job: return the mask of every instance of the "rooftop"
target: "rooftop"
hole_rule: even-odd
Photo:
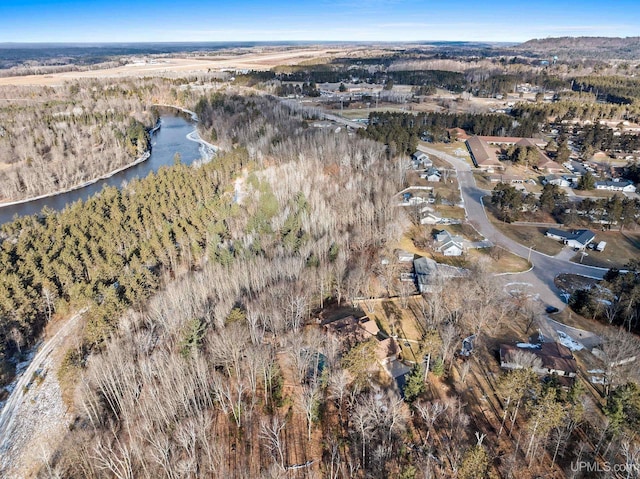
[[[518,347],[518,345],[504,344],[500,344],[500,353],[501,361],[507,363],[513,362],[515,355],[518,351],[522,351],[529,352],[539,357],[542,362],[542,367],[546,370],[563,371],[567,373],[576,373],[577,369],[577,364],[570,350],[563,345],[556,342],[547,342],[536,345],[532,345],[528,344],[524,347]],[[544,371],[536,371],[540,373]]]

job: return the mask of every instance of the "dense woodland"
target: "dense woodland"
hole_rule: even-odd
[[[152,104],[159,103],[183,105],[193,94],[181,85],[185,80],[148,79],[141,81],[108,81],[84,80],[54,88],[16,87],[3,87],[0,91],[1,98],[12,99],[0,106],[0,202],[28,198],[63,190],[83,183],[129,164],[145,155],[150,149],[150,130],[157,125],[158,114]]]
[[[546,104],[519,105],[512,114],[374,113],[361,134],[309,127],[316,113],[265,95],[204,94],[184,81],[145,80],[113,84],[92,82],[29,95],[58,96],[40,117],[32,103],[4,113],[32,119],[35,131],[47,124],[49,136],[22,135],[22,148],[51,160],[79,153],[59,146],[70,133],[82,134],[73,148],[90,140],[100,124],[115,124],[102,152],[120,145],[129,157],[143,153],[156,113],[144,105],[168,102],[197,112],[201,137],[222,147],[211,163],[190,167],[177,163],[121,189],[109,188],[90,200],[5,224],[0,230],[0,382],[10,379],[16,362],[51,320],[85,310],[80,333],[66,351],[57,375],[73,420],[59,449],[43,464],[38,477],[93,478],[299,477],[374,478],[591,477],[571,470],[576,460],[630,465],[639,457],[640,380],[633,356],[640,354],[637,338],[640,286],[636,263],[626,272],[610,271],[601,287],[612,295],[603,303],[593,290],[577,290],[571,298],[573,310],[608,323],[600,353],[607,383],[601,388],[581,379],[567,388],[554,374],[541,381],[533,370],[542,364],[529,352],[514,359],[522,369],[501,372],[496,355],[499,342],[531,336],[542,311],[525,296],[508,294],[479,260],[466,277],[434,280],[432,293],[414,296],[414,283],[401,281],[395,248],[402,233],[410,230],[409,219],[394,206],[405,177],[403,155],[413,152],[419,139],[450,140],[449,128],[464,128],[469,134],[535,136],[546,123]],[[506,222],[541,212],[578,227],[592,222],[630,227],[638,223],[639,201],[620,197],[569,203],[561,189],[547,184],[538,198],[500,183],[493,192],[492,203]],[[379,369],[375,338],[352,342],[327,334],[319,323],[334,314],[364,315],[363,306],[374,320],[382,307],[392,323],[381,337],[399,333],[403,312],[413,311],[421,336],[414,355],[430,362],[416,364],[401,387]],[[522,77],[475,71],[458,72],[396,70],[393,75],[427,89],[448,81],[489,94],[511,89]],[[278,75],[301,79],[300,93],[315,94],[317,78],[299,72],[238,75],[238,82],[271,81]],[[614,149],[619,141],[634,141],[597,126],[583,130],[581,147],[591,142]],[[466,360],[457,356],[463,338],[475,334],[475,352]],[[619,115],[605,105],[575,112],[576,116]],[[512,161],[528,161],[528,151],[512,149]],[[31,167],[27,157],[20,158],[21,175]],[[105,105],[90,109],[109,90]],[[601,92],[590,92],[585,94],[592,103]],[[378,76],[375,67],[362,70]]]
[[[470,134],[493,136],[513,136],[532,137],[540,131],[536,115],[530,115],[518,124],[510,116],[503,114],[462,114],[440,113],[392,113],[376,112],[370,114],[367,129],[362,132],[365,136],[389,145],[392,152],[410,154],[414,152],[420,139],[431,141],[448,141],[452,138],[448,130],[454,128],[462,128]]]
[[[635,451],[630,435],[639,395],[630,374],[613,365],[636,344],[624,331],[611,336],[603,347],[616,385],[602,413],[579,386],[566,390],[553,381],[543,385],[530,368],[537,364],[530,356],[520,358],[525,369],[500,374],[492,381],[494,412],[482,414],[468,404],[466,379],[481,364],[495,362],[488,347],[510,322],[530,323],[536,311],[525,299],[508,296],[481,268],[452,288],[443,281],[416,303],[422,308],[420,354],[431,354],[430,382],[424,383],[424,366],[416,366],[408,378],[403,400],[387,377],[376,372],[375,340],[352,344],[327,336],[311,319],[323,308],[374,294],[383,284],[389,295],[406,295],[393,269],[387,271],[379,259],[404,227],[390,200],[401,184],[402,172],[383,145],[366,139],[305,128],[306,112],[296,112],[268,98],[213,95],[194,106],[202,120],[202,133],[236,146],[199,169],[176,165],[119,191],[110,190],[86,205],[75,205],[64,212],[26,219],[5,228],[6,262],[14,265],[31,264],[20,228],[42,237],[47,226],[69,224],[66,237],[78,246],[90,235],[106,235],[89,262],[77,257],[76,292],[61,290],[53,308],[90,306],[84,333],[68,351],[58,376],[72,399],[75,419],[62,445],[41,476],[84,477],[361,477],[523,477],[558,467],[567,470],[576,458],[620,461]],[[463,364],[454,359],[461,338],[471,333],[477,334],[478,357]],[[233,203],[230,185],[235,176],[244,177],[245,200]],[[102,219],[77,217],[85,211],[103,211]],[[111,252],[107,262],[98,261],[100,248]],[[121,228],[130,222],[137,226],[125,235]],[[397,302],[398,309],[408,307],[408,299]],[[92,247],[75,248],[89,256]],[[45,301],[39,314],[48,314]],[[595,439],[584,443],[586,433]]]

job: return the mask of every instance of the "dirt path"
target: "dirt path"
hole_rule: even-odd
[[[27,368],[15,383],[13,389],[0,414],[0,476],[4,478],[27,476],[23,468],[33,461],[46,459],[56,447],[54,438],[64,424],[67,412],[62,400],[56,376],[54,353],[74,332],[79,318],[87,311],[84,309],[66,321],[59,331],[42,345]]]

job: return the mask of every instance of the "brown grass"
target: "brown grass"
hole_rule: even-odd
[[[621,192],[612,191],[608,190],[595,190],[597,189],[589,190],[582,190],[574,189],[575,196],[586,197],[609,198],[614,196],[616,194],[619,196],[623,196]]]
[[[561,243],[545,236],[548,227],[543,227],[523,225],[515,225],[498,220],[495,215],[495,210],[486,196],[484,203],[488,218],[501,232],[511,239],[527,247],[532,246],[534,250],[553,256],[559,253],[563,247]]]
[[[468,252],[469,257],[477,261],[483,259],[487,259],[487,268],[490,273],[510,273],[523,272],[529,270],[531,267],[531,263],[519,256],[506,250],[502,250],[498,256],[498,260],[491,258],[489,249],[483,248],[485,249],[475,249]]]
[[[239,53],[224,52],[219,55],[209,57],[187,58],[156,58],[156,63],[152,64],[130,65],[113,68],[80,72],[68,72],[43,75],[34,75],[0,78],[0,85],[57,85],[80,78],[134,77],[151,76],[162,76],[176,72],[186,73],[205,72],[209,70],[218,71],[225,69],[241,69],[268,70],[276,66],[285,64],[292,65],[310,61],[318,57],[329,58],[346,53],[349,49],[330,50],[320,47],[297,47],[293,49],[273,48],[266,49],[262,48],[258,51],[243,51]]]
[[[607,244],[603,252],[588,250],[582,261],[583,264],[606,268],[623,268],[630,260],[640,258],[640,232],[614,231],[609,231],[605,232],[597,232],[595,243],[606,240]],[[575,262],[580,262],[582,254],[578,252],[571,261]]]

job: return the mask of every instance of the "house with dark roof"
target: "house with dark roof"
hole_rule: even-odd
[[[583,229],[571,231],[566,231],[554,228],[549,228],[546,233],[546,236],[556,240],[561,241],[572,248],[583,249],[595,239],[595,235],[592,231]]]
[[[414,267],[415,275],[420,293],[427,293],[432,291],[433,284],[442,279],[448,279],[462,277],[468,275],[468,270],[465,269],[438,263],[431,258],[420,257],[414,260]]]
[[[632,181],[628,180],[614,179],[613,180],[599,181],[595,183],[595,188],[601,190],[605,190],[627,192],[636,193],[636,188]]]
[[[555,374],[561,377],[568,378],[575,378],[577,373],[577,363],[571,351],[565,346],[556,342],[544,342],[539,344],[522,343],[518,343],[514,345],[508,344],[501,344],[499,350],[501,367],[505,369],[521,369],[523,366],[520,362],[521,353],[531,353],[540,359],[541,366],[536,366],[532,369],[541,376],[549,376]]]

